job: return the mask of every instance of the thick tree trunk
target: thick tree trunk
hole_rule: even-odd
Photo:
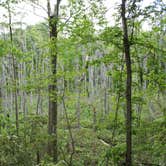
[[[131,94],[132,76],[131,64],[130,51],[130,46],[128,34],[127,20],[125,15],[126,13],[126,0],[122,0],[121,13],[122,18],[123,34],[123,42],[125,55],[126,63],[127,73],[126,90],[126,125],[126,144],[127,148],[126,155],[126,166],[131,166],[132,164],[132,111],[131,98]]]
[[[49,153],[53,158],[53,160],[56,164],[58,160],[57,143],[57,80],[56,76],[57,70],[57,53],[58,55],[57,48],[57,34],[58,36],[57,27],[59,11],[60,0],[57,0],[57,1],[53,15],[49,14],[51,13],[50,3],[49,0],[47,1],[48,9],[49,24],[50,34],[51,46],[50,50],[51,56],[51,69],[52,73],[51,82],[49,86],[49,114],[48,131],[49,135],[52,135],[53,137],[53,141],[49,142],[49,146],[48,149]]]

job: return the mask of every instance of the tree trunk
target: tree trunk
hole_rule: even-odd
[[[0,114],[2,111],[2,97],[3,99],[2,94],[2,88],[0,86]]]
[[[126,0],[122,0],[121,11],[122,20],[123,32],[123,43],[125,56],[127,72],[126,90],[126,125],[126,145],[127,149],[126,154],[126,166],[131,166],[132,164],[132,111],[131,98],[131,94],[132,76],[131,64],[130,51],[130,46],[128,34],[128,29],[126,15],[125,17],[126,11]]]
[[[8,7],[9,21],[9,32],[11,44],[11,53],[12,59],[13,75],[14,91],[13,95],[15,108],[16,125],[16,132],[18,136],[19,132],[19,117],[18,113],[19,115],[18,110],[18,97],[17,93],[18,95],[17,82],[17,69],[16,62],[15,58],[13,54],[13,39],[12,24],[12,20],[10,7],[9,2],[7,3]]]
[[[49,135],[53,136],[53,138],[51,142],[49,142],[48,151],[52,158],[53,157],[53,162],[57,163],[58,159],[57,144],[57,80],[56,76],[57,70],[57,53],[58,55],[57,48],[57,34],[58,36],[57,27],[59,11],[60,0],[57,0],[57,3],[56,3],[53,15],[51,15],[51,9],[50,2],[49,0],[47,1],[48,13],[49,25],[50,33],[50,37],[51,45],[50,49],[51,59],[51,69],[52,73],[51,82],[48,88],[49,88],[49,115],[48,113],[49,118],[48,127],[48,131]]]

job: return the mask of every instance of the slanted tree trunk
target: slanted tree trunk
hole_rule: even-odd
[[[57,80],[56,76],[57,72],[57,53],[58,55],[57,46],[57,38],[58,34],[57,29],[58,20],[60,0],[57,0],[56,3],[54,10],[54,12],[51,16],[51,9],[50,2],[51,1],[47,0],[48,14],[49,23],[50,35],[51,47],[50,45],[51,63],[51,72],[52,70],[51,82],[48,88],[49,88],[49,115],[48,113],[49,118],[48,127],[48,131],[49,135],[53,136],[53,138],[51,142],[49,142],[48,149],[49,154],[50,154],[53,159],[53,160],[56,164],[58,160],[57,143]]]
[[[132,76],[131,64],[130,49],[130,44],[128,34],[128,29],[126,15],[125,17],[126,11],[126,0],[122,0],[121,11],[122,20],[123,32],[123,43],[125,56],[127,72],[126,90],[126,125],[126,145],[127,149],[126,154],[126,166],[131,166],[132,164],[132,109],[131,98],[131,94]]]

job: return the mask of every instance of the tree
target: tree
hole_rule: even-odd
[[[53,160],[56,164],[58,160],[57,143],[57,99],[57,80],[56,76],[57,70],[57,57],[58,53],[57,48],[57,41],[58,33],[57,29],[59,16],[59,9],[60,1],[62,0],[57,0],[55,5],[53,14],[51,14],[51,9],[50,2],[49,0],[47,1],[48,13],[49,24],[50,34],[50,40],[51,44],[50,48],[51,64],[51,72],[52,70],[51,82],[48,88],[49,88],[49,112],[48,117],[49,115],[48,130],[49,134],[53,136],[51,143],[49,143],[49,149],[48,147],[49,152],[53,158]]]
[[[145,8],[142,0],[123,0],[120,10],[116,16],[116,22],[111,27],[104,19],[105,15],[104,0],[75,0],[61,1],[45,1],[48,5],[45,10],[43,0],[4,0],[0,3],[0,7],[5,8],[4,22],[0,22],[0,58],[1,62],[0,73],[0,80],[1,84],[0,91],[0,165],[23,165],[27,166],[34,165],[106,165],[165,165],[165,117],[166,113],[165,98],[165,45],[166,41],[165,30],[166,16],[164,12],[164,5],[161,1],[156,0]],[[15,2],[23,3],[30,11],[33,7],[38,16],[38,7],[48,12],[48,19],[39,24],[25,27],[23,22],[17,22],[17,7],[23,7]],[[16,130],[15,89],[17,94],[19,122],[19,136]],[[142,25],[148,20],[151,25],[149,29],[144,30]],[[55,10],[51,11],[52,6],[52,2],[56,3]],[[14,65],[16,70],[16,76],[14,80]],[[20,13],[25,12],[25,8]],[[126,154],[126,163],[124,160]]]
[[[12,17],[11,4],[13,3],[17,3],[17,1],[9,1],[11,0],[4,2],[3,6],[7,9],[8,15],[8,25],[9,29],[10,45],[10,50],[9,54],[10,54],[12,60],[12,64],[13,76],[12,75],[13,81],[12,79],[13,83],[14,90],[13,94],[15,110],[15,123],[17,136],[19,133],[19,118],[18,101],[18,84],[17,67],[16,58],[14,54],[14,53],[13,49],[14,51],[13,36],[12,21]]]
[[[131,157],[132,151],[132,110],[131,99],[131,95],[132,77],[131,63],[130,50],[130,44],[128,34],[128,28],[126,16],[126,0],[122,0],[121,9],[122,24],[123,30],[123,42],[124,50],[126,65],[127,72],[126,89],[126,149],[127,147],[126,154],[126,164],[127,166],[131,166],[132,164],[132,155]]]

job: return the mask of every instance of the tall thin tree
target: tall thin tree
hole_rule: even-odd
[[[123,30],[123,43],[125,56],[126,64],[127,73],[126,88],[126,148],[127,146],[126,155],[126,166],[131,166],[132,164],[132,111],[131,96],[132,76],[131,62],[130,49],[130,45],[128,33],[128,28],[126,14],[126,0],[122,0],[121,9],[122,24]]]
[[[14,99],[15,109],[16,125],[16,132],[18,136],[19,133],[19,118],[18,103],[18,96],[17,92],[18,94],[17,79],[17,69],[15,57],[13,51],[13,38],[12,23],[12,18],[10,4],[9,5],[10,1],[7,1],[7,7],[8,13],[9,17],[8,15],[9,23],[8,21],[9,27],[9,31],[11,46],[11,56],[12,60],[13,74],[14,91],[13,95]]]

